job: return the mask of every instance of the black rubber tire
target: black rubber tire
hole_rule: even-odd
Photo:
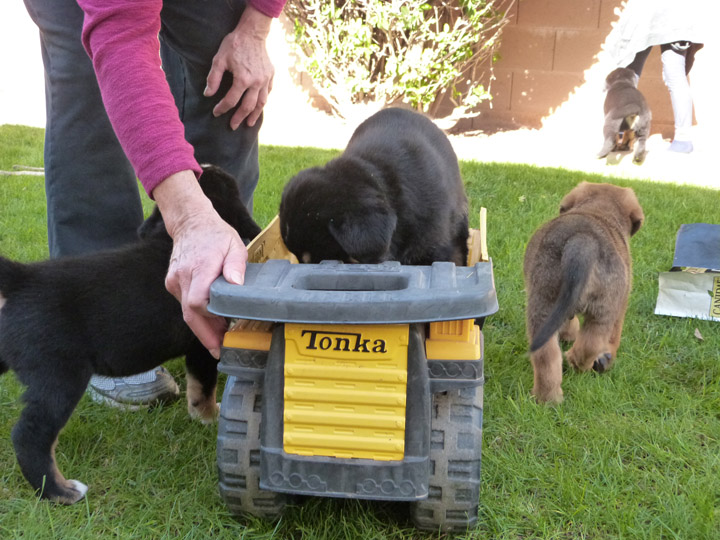
[[[480,479],[483,406],[483,387],[479,386],[433,394],[431,422],[429,497],[425,500],[410,503],[411,515],[418,528],[430,530],[451,531],[465,530],[474,526],[478,518]]]
[[[230,375],[226,382],[221,404],[218,426],[217,453],[217,461],[220,493],[230,512],[236,515],[248,514],[268,519],[274,519],[281,516],[287,503],[287,495],[260,489],[260,433],[262,390],[262,385],[256,382],[238,379]]]

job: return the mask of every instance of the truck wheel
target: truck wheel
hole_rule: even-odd
[[[411,503],[411,514],[418,528],[447,531],[467,530],[477,522],[480,484],[483,399],[483,386],[477,386],[433,394],[431,416],[430,465],[429,492],[428,499]]]
[[[218,425],[217,454],[220,493],[231,513],[236,515],[247,514],[270,519],[277,518],[283,513],[287,498],[285,494],[260,489],[260,429],[262,394],[262,385],[256,382],[238,379],[234,376],[228,376],[223,394]]]

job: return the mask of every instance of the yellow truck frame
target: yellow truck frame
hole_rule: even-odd
[[[480,229],[470,229],[468,266],[458,267],[451,263],[436,263],[428,267],[410,267],[391,262],[374,265],[347,265],[329,260],[317,265],[299,265],[282,243],[276,218],[248,247],[250,258],[244,286],[231,285],[221,278],[211,288],[210,311],[233,319],[224,340],[219,369],[228,375],[221,403],[217,449],[220,492],[231,513],[277,518],[295,494],[408,502],[418,528],[462,531],[476,522],[479,502],[483,398],[483,321],[498,309],[485,232],[486,213],[481,210]]]

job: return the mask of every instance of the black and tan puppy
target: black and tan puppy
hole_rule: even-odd
[[[562,353],[558,339],[575,342],[566,355],[567,362],[578,371],[594,370],[601,372],[608,370],[613,364],[619,344],[631,285],[631,259],[628,240],[642,226],[644,214],[632,189],[605,184],[594,184],[582,182],[562,199],[559,216],[540,227],[531,238],[525,253],[524,270],[527,299],[527,333],[530,344],[530,356],[534,371],[533,393],[540,402],[562,402]],[[582,315],[583,323],[581,328],[577,315]]]
[[[376,263],[388,260],[398,261],[403,264],[424,265],[437,261],[449,261],[466,265],[468,231],[467,202],[456,156],[446,135],[426,117],[413,111],[389,107],[369,117],[356,129],[343,153],[323,166],[303,170],[288,182],[283,193],[279,214],[282,237],[287,247],[302,262],[308,263],[331,259],[347,262]]]
[[[120,249],[23,265],[0,257],[0,374],[11,368],[26,389],[23,395],[25,406],[12,432],[12,440],[20,468],[28,481],[44,497],[60,503],[71,504],[81,500],[88,488],[77,480],[66,480],[58,469],[54,455],[58,437],[86,389],[92,373],[117,377],[144,372],[172,358],[185,355],[188,378],[188,408],[191,415],[211,422],[217,414],[215,395],[217,363],[184,323],[180,305],[166,290],[164,284],[172,249],[172,241],[165,229],[159,212],[156,208],[139,230],[139,240]],[[207,167],[199,182],[221,217],[233,226],[244,240],[252,239],[260,230],[241,203],[234,180],[218,168]]]
[[[606,77],[606,88],[607,92],[604,104],[605,121],[603,131],[604,143],[602,148],[598,154],[598,158],[604,158],[612,151],[624,151],[631,150],[635,143],[635,150],[633,159],[634,163],[642,163],[646,155],[646,142],[650,133],[651,119],[651,112],[643,95],[636,87],[637,77],[634,71],[628,68],[617,68]]]

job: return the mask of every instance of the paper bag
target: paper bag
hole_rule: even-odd
[[[720,225],[697,223],[682,225],[677,235],[672,271],[659,273],[659,290],[655,314],[695,318],[720,321]]]

